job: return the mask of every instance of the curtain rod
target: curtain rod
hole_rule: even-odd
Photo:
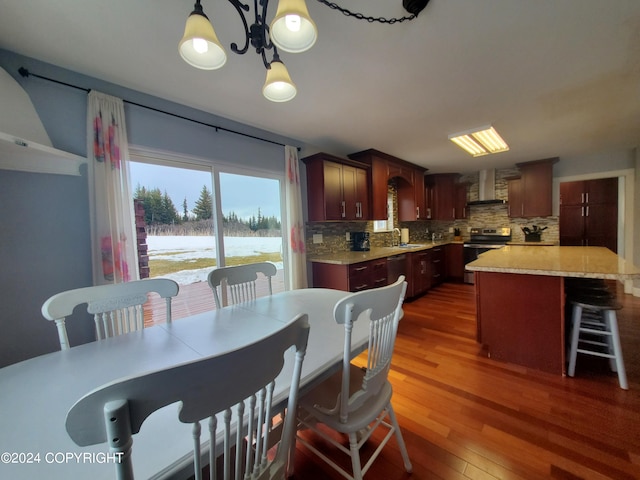
[[[256,136],[204,122],[156,108],[123,99],[123,102],[135,106],[147,109],[156,112],[209,127],[214,128],[217,133],[220,130],[269,143],[281,146],[286,146],[286,144]],[[91,89],[82,87],[43,76],[33,73],[21,66],[18,71],[21,76],[27,78],[31,76],[79,90],[89,93]],[[296,147],[299,152],[302,147]]]

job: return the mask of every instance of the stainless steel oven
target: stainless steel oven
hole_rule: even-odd
[[[464,260],[465,265],[477,259],[479,255],[489,250],[501,248],[511,241],[511,229],[507,227],[496,228],[474,227],[470,231],[470,241],[463,244]],[[474,284],[474,273],[465,269],[464,276],[465,283]]]

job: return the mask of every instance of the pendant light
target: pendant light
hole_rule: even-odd
[[[275,54],[266,75],[266,80],[262,90],[264,97],[273,102],[285,102],[291,100],[296,96],[297,90],[291,79],[289,74],[285,66]]]
[[[227,57],[224,49],[219,41],[211,23],[208,18],[204,13],[199,0],[197,0],[193,10],[187,20],[183,37],[179,43],[179,52],[184,61],[194,67],[205,70],[212,70],[221,68],[226,62]]]
[[[273,43],[281,50],[292,53],[298,53],[303,52],[309,49],[315,44],[318,33],[317,28],[310,16],[304,0],[279,0],[278,7],[274,18],[270,26],[270,37]]]

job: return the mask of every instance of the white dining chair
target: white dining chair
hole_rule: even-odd
[[[266,280],[268,288],[269,295],[273,294],[272,287],[272,277],[276,276],[277,270],[274,264],[269,262],[260,262],[248,264],[217,268],[211,271],[208,275],[208,281],[209,285],[212,290],[217,308],[221,308],[229,304],[235,304],[242,303],[256,299],[257,295],[257,287],[259,280],[258,273],[262,274]]]
[[[193,424],[193,459],[195,480],[201,479],[202,459],[208,458],[211,474],[220,468],[225,478],[266,480],[285,478],[290,445],[295,437],[295,411],[302,365],[309,333],[308,316],[300,313],[282,329],[252,344],[224,354],[133,377],[110,383],[87,394],[76,402],[69,411],[66,420],[66,429],[72,440],[79,446],[89,446],[107,442],[112,453],[123,460],[116,464],[116,477],[121,480],[133,479],[132,445],[134,436],[139,432],[146,418],[158,409],[180,401],[179,422]],[[272,398],[275,380],[283,369],[285,353],[295,346],[295,357],[289,378],[278,377],[278,381],[290,381],[285,410],[293,414],[285,414],[277,450],[274,456],[268,455],[275,433],[272,429]],[[209,436],[207,443],[201,443],[201,430],[200,421],[208,418]]]
[[[361,480],[390,438],[395,434],[406,471],[412,473],[412,467],[397,419],[391,404],[392,388],[388,376],[407,283],[402,274],[394,284],[352,294],[339,301],[334,308],[335,321],[345,327],[343,364],[341,370],[301,397],[298,419],[299,425],[298,441],[348,479]],[[366,369],[351,364],[351,332],[355,321],[370,321],[367,361]],[[330,457],[333,453],[322,452],[320,445],[312,444],[314,433],[351,458],[352,473],[348,472]],[[360,450],[379,426],[388,429],[385,436],[364,466],[361,465]],[[318,428],[318,423],[347,436],[349,444],[348,448],[323,428]],[[296,452],[292,447],[291,456]]]
[[[96,339],[99,340],[144,328],[144,312],[143,305],[147,302],[149,293],[156,293],[166,300],[166,315],[167,323],[171,323],[171,300],[178,294],[179,288],[178,284],[173,280],[161,278],[132,281],[124,283],[84,287],[62,292],[54,295],[44,302],[41,309],[43,315],[47,320],[54,321],[57,327],[61,350],[70,348],[66,327],[66,317],[70,316],[78,305],[86,304],[88,313],[93,315],[96,331]]]

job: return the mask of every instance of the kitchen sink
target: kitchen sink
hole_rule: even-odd
[[[402,248],[414,248],[427,246],[424,244],[400,244],[399,247]]]

